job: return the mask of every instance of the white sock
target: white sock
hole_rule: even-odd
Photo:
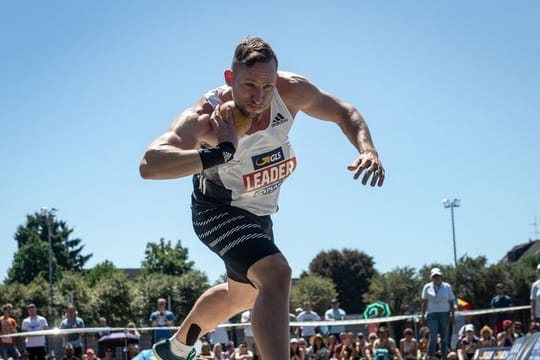
[[[189,346],[181,343],[181,342],[177,340],[175,336],[174,336],[170,338],[171,351],[174,355],[182,357],[187,357],[189,354],[193,346]]]

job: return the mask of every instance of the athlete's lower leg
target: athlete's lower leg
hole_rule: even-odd
[[[259,291],[253,307],[252,318],[252,325],[255,339],[262,359],[289,359],[289,294],[291,278],[291,270],[282,254],[276,254],[264,258],[260,260],[252,266],[248,272],[248,276],[255,285]]]

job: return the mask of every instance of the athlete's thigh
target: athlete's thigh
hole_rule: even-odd
[[[238,312],[252,308],[259,291],[250,284],[236,281],[228,277],[228,290],[229,298]]]

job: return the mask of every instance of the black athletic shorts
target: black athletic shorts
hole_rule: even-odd
[[[236,207],[225,205],[218,205],[210,207],[194,203],[192,207],[192,219],[195,232],[201,241],[224,261],[229,278],[238,282],[252,284],[247,277],[247,271],[254,263],[263,258],[280,252],[274,242],[272,227],[272,221],[270,216],[258,216],[245,210]]]

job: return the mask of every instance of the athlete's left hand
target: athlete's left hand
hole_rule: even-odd
[[[369,151],[363,151],[359,156],[352,164],[347,167],[348,171],[354,171],[353,179],[358,179],[362,174],[364,172],[362,179],[362,184],[366,186],[371,176],[370,186],[382,186],[385,178],[385,171],[380,160],[375,152]]]

